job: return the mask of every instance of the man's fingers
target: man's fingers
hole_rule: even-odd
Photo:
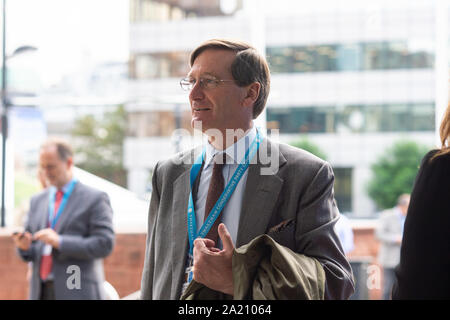
[[[47,236],[49,232],[49,231],[48,227],[47,229],[43,229],[36,232],[34,235],[33,239],[35,240],[39,240]]]
[[[32,235],[28,232],[24,232],[20,233],[17,233],[13,235],[13,239],[17,247],[22,250],[28,250],[32,240]]]
[[[203,239],[205,244],[208,249],[211,249],[215,247],[215,241],[214,241],[210,239],[206,238],[204,239]]]
[[[39,231],[37,232],[33,235],[33,239],[35,240],[39,240],[42,235],[42,233],[43,232]]]
[[[27,232],[23,232],[23,233],[19,235],[19,240],[24,238],[28,240],[31,240],[32,238],[32,237],[31,233]]]
[[[227,229],[225,225],[226,224],[221,223],[218,227],[218,233],[223,245],[223,250],[226,251],[232,251],[234,248],[234,244],[230,234]]]
[[[215,243],[213,240],[205,238],[198,238],[194,240],[194,248],[200,249],[202,248],[209,249],[214,248],[215,244]]]
[[[24,238],[30,238],[31,236],[32,235],[28,232],[18,232],[13,234],[13,238],[16,239],[20,240]]]
[[[52,232],[54,232],[54,230],[50,228],[44,228],[46,229],[42,229],[36,232],[35,234],[46,234]]]

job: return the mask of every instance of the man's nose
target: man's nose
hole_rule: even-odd
[[[191,90],[189,96],[191,101],[192,100],[200,100],[204,98],[204,93],[203,88],[200,82],[201,81],[197,81]]]

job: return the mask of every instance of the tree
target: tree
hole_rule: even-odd
[[[317,145],[312,142],[307,138],[303,138],[290,143],[289,142],[290,145],[307,151],[324,160],[326,160],[326,155]]]
[[[123,166],[123,142],[126,135],[126,112],[123,106],[119,105],[115,111],[105,113],[101,119],[97,119],[91,115],[84,116],[76,120],[72,134],[76,139],[75,153],[76,165],[87,171],[124,187],[126,187],[126,172]]]
[[[399,141],[385,151],[385,152],[371,167],[373,177],[368,184],[368,194],[375,202],[379,209],[384,209],[394,207],[399,196],[404,193],[411,193],[416,175],[422,159],[429,149],[426,146],[420,145],[412,141]]]

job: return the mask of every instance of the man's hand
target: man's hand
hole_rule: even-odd
[[[25,251],[29,249],[32,241],[32,234],[26,231],[24,232],[18,232],[13,234],[12,237],[14,242],[16,246],[17,247],[22,250]]]
[[[214,247],[215,243],[209,239],[203,239],[199,238],[194,241],[194,248],[193,253],[194,257],[193,272],[193,279],[214,290],[233,295],[234,289],[232,267],[232,257],[234,249],[234,245],[230,235],[227,229],[223,223],[221,223],[218,228],[218,233],[223,245],[223,250]]]
[[[60,238],[58,234],[52,229],[51,228],[47,228],[39,231],[35,233],[33,239],[35,240],[39,240],[43,242],[52,246],[53,248],[58,249],[60,244]]]

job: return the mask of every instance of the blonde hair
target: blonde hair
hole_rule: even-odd
[[[450,103],[449,103],[440,126],[440,131],[441,149],[430,159],[435,159],[436,157],[450,153],[450,145],[449,147],[450,139]]]

